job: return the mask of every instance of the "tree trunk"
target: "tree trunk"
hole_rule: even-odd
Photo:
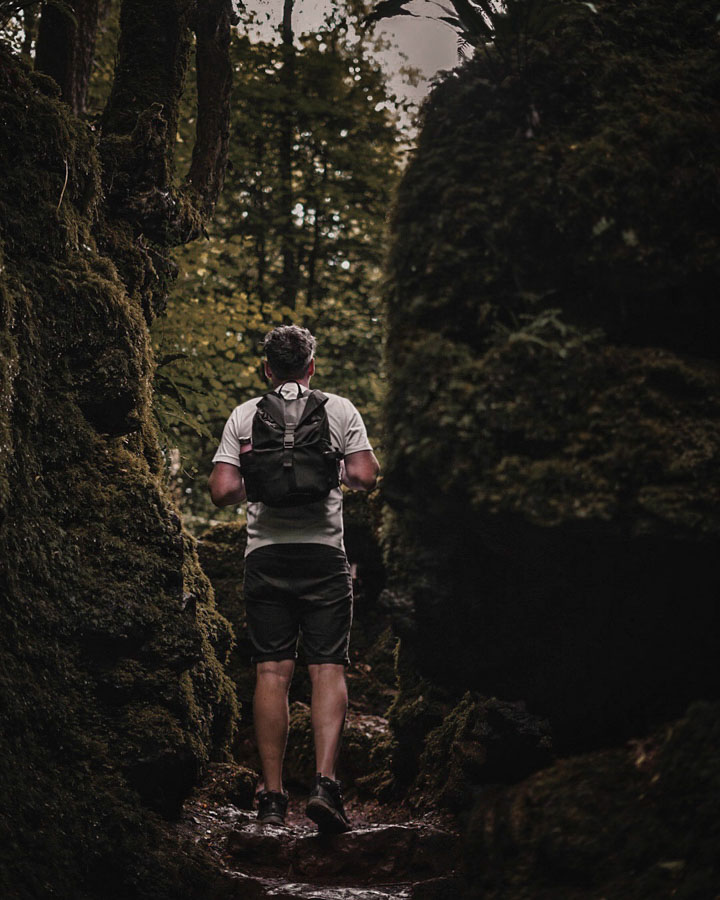
[[[26,59],[30,59],[32,55],[32,46],[36,39],[38,20],[38,11],[36,6],[31,6],[22,10],[23,29],[24,35],[22,45],[22,54]]]
[[[295,306],[297,291],[297,267],[295,255],[295,229],[293,217],[294,204],[292,179],[293,159],[293,147],[295,132],[295,54],[292,18],[294,0],[284,0],[282,32],[282,66],[280,77],[283,86],[284,112],[281,125],[279,155],[280,182],[281,251],[283,264],[282,277],[282,304],[291,308]]]
[[[222,185],[227,159],[229,132],[229,96],[231,73],[229,58],[229,33],[233,17],[231,0],[154,0],[124,0],[121,10],[117,65],[112,90],[102,117],[103,139],[101,143],[107,202],[114,214],[130,222],[136,234],[149,238],[156,245],[166,248],[191,241],[204,233],[204,223],[211,214]],[[191,49],[193,27],[197,33],[198,85],[198,121],[193,159],[185,188],[179,191],[173,183],[175,146],[180,102]]]
[[[196,138],[191,165],[187,180],[188,184],[196,192],[198,205],[204,215],[211,215],[223,184],[227,160],[230,131],[229,127],[230,91],[232,80],[232,68],[229,55],[230,27],[233,17],[231,5],[225,0],[208,0],[199,6],[195,20],[198,109]]]
[[[256,186],[253,195],[253,204],[256,210],[257,227],[256,236],[257,278],[258,294],[261,305],[264,305],[267,299],[266,283],[267,267],[267,238],[265,197],[261,187]],[[263,167],[265,154],[263,141],[258,140],[255,145],[256,153],[257,171],[263,171]]]
[[[309,308],[315,299],[317,262],[319,257],[322,237],[321,220],[321,209],[324,202],[324,194],[328,179],[328,163],[326,154],[322,151],[323,163],[323,172],[315,200],[315,217],[313,225],[313,241],[308,260],[308,271],[306,297],[306,304]]]
[[[36,51],[36,69],[54,78],[60,87],[63,100],[69,104],[77,116],[85,111],[87,92],[93,62],[98,18],[98,0],[71,0],[62,3],[49,1],[43,7],[39,24]]]
[[[145,0],[122,0],[118,57],[111,94],[102,118],[103,133],[128,136],[135,129],[140,115],[155,106],[160,106],[167,128],[163,140],[165,155],[171,161],[177,127],[178,110],[188,63],[192,40],[190,27],[195,9],[195,0],[155,0],[151,4]]]

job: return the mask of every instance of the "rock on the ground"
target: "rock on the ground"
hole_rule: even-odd
[[[258,773],[251,769],[234,763],[215,763],[210,765],[201,785],[197,791],[207,803],[222,806],[230,804],[240,809],[249,810],[253,808],[259,778]]]
[[[478,787],[496,783],[511,784],[548,765],[553,759],[551,734],[547,720],[528,713],[524,703],[474,696],[468,691],[460,702],[437,728],[428,733],[419,763],[419,773],[413,790],[415,802],[430,807],[439,805],[458,812],[472,807]]]
[[[625,746],[564,759],[512,788],[495,790],[477,800],[464,845],[466,896],[472,900],[520,900],[531,896],[562,897],[591,900],[599,897],[655,900],[716,897],[720,886],[720,778],[720,704],[694,703],[684,718],[643,739],[632,740]]]
[[[455,845],[453,836],[427,825],[379,825],[353,830],[330,839],[319,834],[302,838],[295,843],[291,870],[308,880],[336,877],[352,878],[370,883],[385,883],[393,881],[416,881],[446,873],[452,864]]]
[[[338,775],[344,787],[350,788],[360,778],[368,773],[370,757],[376,745],[388,738],[388,722],[383,717],[359,714],[349,710],[347,716],[342,741]],[[309,705],[297,701],[291,705],[290,729],[284,771],[286,782],[310,789],[315,773],[315,758]]]
[[[308,829],[292,831],[281,827],[260,827],[253,817],[239,821],[227,835],[225,858],[232,867],[247,872],[259,871],[265,875],[286,876],[288,880],[324,884],[333,883],[380,884],[417,882],[447,875],[456,861],[457,843],[456,836],[427,824],[382,824],[358,828],[341,835],[325,836]]]

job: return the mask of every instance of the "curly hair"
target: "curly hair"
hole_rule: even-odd
[[[277,379],[303,378],[306,373],[315,349],[315,339],[307,328],[294,325],[283,325],[275,328],[266,334],[263,345],[269,367]]]

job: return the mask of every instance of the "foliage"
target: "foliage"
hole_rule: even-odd
[[[205,514],[209,506],[204,488],[194,491],[192,472],[207,468],[228,413],[238,403],[266,389],[259,365],[259,343],[269,327],[291,321],[307,325],[318,336],[317,386],[350,396],[362,411],[377,444],[380,403],[382,394],[381,353],[382,318],[379,295],[387,207],[399,165],[401,136],[394,97],[389,94],[381,70],[366,54],[362,42],[349,43],[342,26],[336,25],[303,37],[295,56],[295,83],[290,97],[282,78],[282,47],[236,35],[231,46],[235,68],[233,136],[227,184],[207,240],[187,247],[179,260],[182,272],[165,317],[153,326],[157,357],[169,361],[158,369],[156,404],[170,446],[179,441],[187,470],[181,486],[193,511]],[[293,308],[282,304],[284,210],[281,180],[282,129],[289,115],[294,124],[292,237],[297,293]],[[192,115],[182,119],[178,136],[180,151],[191,142]]]
[[[488,71],[494,81],[498,82],[512,72],[518,73],[526,70],[532,52],[548,52],[548,47],[543,42],[550,37],[559,25],[588,11],[598,13],[595,4],[576,0],[448,0],[450,7],[434,0],[426,0],[427,4],[441,9],[445,15],[431,17],[451,26],[458,34],[459,51],[461,55],[467,46],[483,50]],[[365,24],[371,24],[382,19],[409,13],[404,7],[412,0],[382,0],[367,19]]]

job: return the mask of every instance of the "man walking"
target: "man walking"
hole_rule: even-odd
[[[348,701],[345,677],[352,612],[352,582],[343,543],[342,491],[338,484],[319,499],[292,501],[299,505],[272,505],[263,501],[247,502],[248,535],[244,589],[249,634],[254,650],[256,685],[253,705],[256,736],[264,783],[258,797],[258,818],[261,823],[284,824],[288,798],[282,783],[282,768],[289,727],[288,693],[295,666],[297,637],[301,633],[312,686],[311,709],[317,773],[306,811],[323,832],[341,832],[350,829],[335,772]],[[302,423],[302,411],[312,398],[313,406],[324,406],[332,451],[325,456],[343,458],[338,470],[343,484],[354,490],[372,490],[379,471],[361,416],[349,400],[337,395],[310,391],[309,382],[315,372],[315,339],[307,329],[292,325],[276,327],[265,337],[265,373],[274,391],[266,399],[287,410],[281,466],[285,465],[294,485],[302,448],[295,441]],[[248,460],[262,454],[252,452],[252,439],[267,422],[265,398],[256,397],[236,407],[226,423],[209,480],[210,497],[217,506],[238,504],[246,499],[246,487],[240,456],[248,451]],[[251,466],[245,465],[246,477],[251,480]]]

